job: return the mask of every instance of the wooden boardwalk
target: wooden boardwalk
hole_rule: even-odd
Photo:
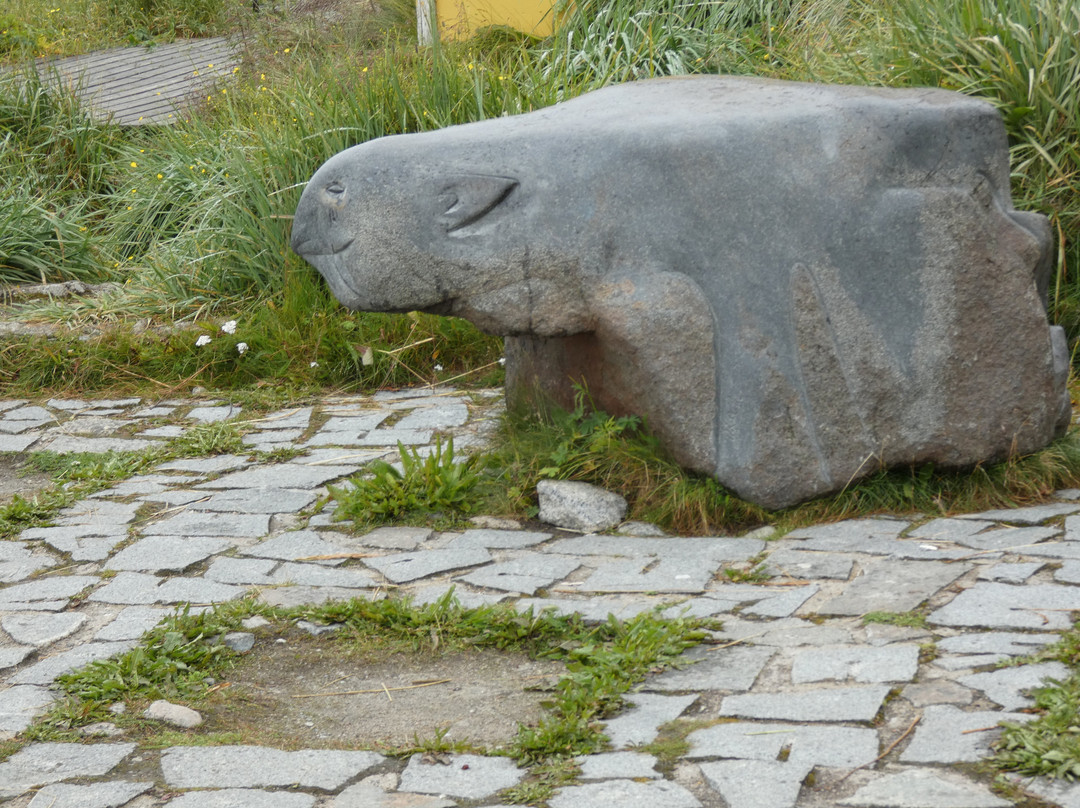
[[[59,84],[74,93],[95,119],[125,126],[174,123],[188,107],[207,96],[221,80],[232,76],[240,61],[238,44],[223,37],[181,41],[168,44],[112,49],[64,59],[38,59],[34,67],[47,84]]]

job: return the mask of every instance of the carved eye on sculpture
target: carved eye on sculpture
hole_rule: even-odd
[[[321,196],[323,203],[333,209],[339,211],[344,207],[347,196],[347,190],[344,185],[337,181],[332,181],[322,189]]]
[[[512,178],[484,175],[463,175],[448,182],[438,195],[439,210],[438,221],[445,229],[447,233],[454,233],[479,221],[504,202],[518,185],[518,181]]]

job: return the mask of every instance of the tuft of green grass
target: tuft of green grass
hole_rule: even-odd
[[[482,479],[477,469],[477,456],[455,458],[452,437],[444,442],[437,436],[435,444],[424,457],[417,449],[398,444],[401,470],[382,460],[371,461],[361,474],[350,478],[342,486],[329,486],[330,495],[337,503],[333,518],[338,521],[349,519],[362,526],[434,516],[463,515],[473,512],[478,504],[472,493]]]
[[[882,611],[876,611],[863,614],[862,619],[862,625],[881,624],[924,629],[929,628],[926,615],[918,612],[909,612],[901,613]]]

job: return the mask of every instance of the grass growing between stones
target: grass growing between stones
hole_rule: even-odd
[[[1064,680],[1047,679],[1042,687],[1033,690],[1036,719],[1022,724],[1003,723],[1005,729],[997,745],[993,763],[1000,769],[1017,773],[1026,777],[1043,776],[1074,781],[1080,780],[1080,622],[1069,631],[1063,633],[1057,642],[1023,661],[1030,662],[1059,661],[1068,666],[1072,673]]]
[[[588,409],[584,395],[579,395],[576,408],[569,412],[550,407],[531,413],[511,413],[507,418],[498,446],[487,456],[487,465],[501,485],[491,501],[484,506],[489,510],[535,514],[534,494],[537,481],[544,478],[583,480],[620,493],[629,501],[628,519],[651,521],[683,536],[741,532],[771,523],[781,532],[812,524],[884,513],[939,516],[1036,503],[1060,489],[1080,486],[1080,430],[1075,430],[1037,453],[963,471],[938,470],[931,466],[878,471],[836,494],[780,511],[768,511],[743,500],[723,488],[716,480],[688,473],[667,457],[637,417],[615,417]]]
[[[328,655],[360,661],[367,655],[407,654],[448,655],[486,651],[523,654],[535,660],[554,660],[564,667],[545,705],[547,711],[534,726],[520,726],[516,736],[499,754],[508,754],[524,765],[542,764],[600,750],[605,742],[597,722],[619,710],[624,693],[648,674],[671,664],[680,653],[706,639],[705,629],[716,624],[692,619],[662,619],[648,613],[623,622],[612,617],[602,624],[588,625],[578,615],[560,616],[551,611],[519,613],[504,605],[465,609],[449,593],[438,601],[421,607],[399,599],[345,601],[290,609],[270,607],[250,600],[221,605],[197,614],[184,609],[146,634],[139,646],[113,659],[96,661],[56,680],[65,697],[22,736],[30,740],[73,740],[82,726],[99,721],[114,721],[133,736],[150,739],[162,729],[137,717],[147,702],[159,698],[176,699],[201,709],[214,699],[227,699],[229,674],[244,664],[242,656],[225,646],[222,637],[239,627],[243,618],[258,614],[271,622],[259,632],[260,642],[273,646],[276,638],[300,620],[336,627],[333,633],[304,641],[323,645]],[[438,737],[390,751],[401,754],[437,747],[444,740]],[[125,714],[117,717],[106,709],[119,701],[129,706]],[[213,732],[230,732],[228,726],[214,726]]]
[[[243,424],[231,421],[195,425],[179,437],[141,451],[92,453],[81,452],[61,454],[49,451],[31,452],[24,463],[27,470],[42,472],[49,475],[52,485],[28,499],[15,494],[10,503],[0,506],[0,540],[14,538],[25,528],[47,526],[58,511],[76,501],[170,460],[189,457],[201,457],[236,452],[258,455],[242,443]]]

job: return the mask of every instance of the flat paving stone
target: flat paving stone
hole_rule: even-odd
[[[956,773],[927,769],[909,769],[901,772],[882,774],[861,787],[850,797],[838,800],[838,805],[850,808],[1009,808],[1013,802],[995,796],[987,788]]]
[[[346,547],[324,539],[319,533],[311,530],[298,530],[280,533],[251,547],[245,548],[240,551],[243,555],[291,561],[319,556],[336,555],[349,552]],[[345,561],[342,557],[337,559],[326,559],[319,562],[328,565],[339,565]]]
[[[889,691],[887,686],[867,686],[863,687],[845,687],[794,692],[754,693],[728,696],[724,698],[718,715],[748,718],[816,722],[858,721],[869,722],[876,716]]]
[[[55,783],[45,786],[35,796],[27,808],[118,808],[153,787],[153,783],[139,782],[112,781],[85,785],[76,785],[61,783]]]
[[[94,640],[125,640],[138,639],[147,631],[153,628],[168,615],[174,613],[172,609],[144,606],[129,606],[122,609],[115,618],[98,631],[94,636]]]
[[[371,431],[350,441],[350,445],[363,446],[377,446],[396,447],[399,443],[405,446],[417,446],[431,444],[433,436],[433,429],[403,429],[391,428],[385,429],[379,428]]]
[[[586,780],[629,779],[660,779],[664,776],[655,769],[658,760],[652,755],[630,751],[622,751],[581,756],[575,759],[581,770],[580,778]]]
[[[92,642],[76,646],[69,650],[45,658],[33,665],[20,671],[8,680],[11,684],[50,685],[58,676],[84,666],[93,661],[108,658],[131,649],[135,645],[135,641],[117,641],[115,642]]]
[[[863,683],[905,682],[914,678],[918,668],[919,646],[911,644],[891,644],[878,647],[869,647],[853,645],[839,646],[825,646],[799,652],[794,656],[791,679],[793,683],[798,684],[825,681],[841,681],[850,680]]]
[[[963,654],[994,655],[999,659],[1036,653],[1043,648],[1059,639],[1059,635],[1050,633],[1000,632],[991,631],[968,634],[963,634],[939,639],[936,643],[938,651],[953,654]]]
[[[252,461],[245,457],[237,455],[217,455],[212,457],[198,458],[185,458],[167,462],[157,466],[157,470],[190,472],[200,474],[219,474],[244,468],[253,465]]]
[[[323,586],[319,587],[305,586],[282,586],[260,590],[258,600],[269,605],[290,608],[300,606],[320,605],[332,601],[347,601],[358,598],[374,599],[375,595],[369,590],[361,589],[348,589],[337,587]]]
[[[258,538],[267,535],[270,531],[268,514],[262,513],[217,513],[187,510],[161,521],[145,526],[144,533],[162,536]]]
[[[247,489],[266,488],[277,489],[282,488],[308,490],[314,489],[345,476],[355,473],[359,467],[355,465],[302,465],[294,463],[281,463],[283,464],[264,465],[224,474],[219,478],[196,485],[200,489]]]
[[[180,571],[213,555],[224,551],[233,546],[232,542],[217,538],[199,535],[188,537],[181,535],[152,535],[135,542],[114,555],[105,565],[105,569],[153,572],[159,570]]]
[[[776,653],[775,648],[739,645],[718,652],[708,647],[699,646],[684,653],[676,661],[681,664],[686,662],[686,667],[668,670],[657,676],[649,677],[642,686],[643,690],[665,692],[711,690],[742,692],[751,688],[763,668]]]
[[[207,604],[224,602],[241,597],[246,592],[243,588],[202,579],[181,577],[164,579],[140,572],[122,571],[104,586],[90,595],[89,601],[127,605],[149,605],[157,603],[165,604],[187,602],[195,604]]]
[[[207,498],[202,494],[187,506],[192,510],[226,513],[261,514],[296,512],[303,510],[315,502],[318,496],[314,491],[280,488],[262,488],[258,489],[245,489],[238,491],[224,491]]]
[[[169,808],[313,808],[317,797],[308,794],[277,791],[273,792],[254,789],[222,789],[220,790],[204,790],[186,793],[172,799],[168,803]]]
[[[160,444],[156,441],[137,438],[91,437],[86,437],[63,434],[46,433],[37,449],[50,451],[62,454],[73,453],[141,452]]]
[[[281,564],[270,578],[269,583],[273,585],[291,585],[364,589],[377,586],[377,582],[366,572],[356,568],[330,568],[312,564],[286,562]]]
[[[969,514],[961,514],[956,518],[1019,524],[1038,524],[1057,517],[1080,512],[1080,503],[1076,502],[1069,503],[1054,503],[1011,509],[998,509]]]
[[[271,573],[281,562],[276,559],[217,557],[213,560],[203,577],[221,583],[243,585],[268,585],[272,583]]]
[[[651,592],[694,593],[703,592],[716,573],[720,562],[715,562],[711,565],[706,561],[691,557],[686,559],[663,558],[657,562],[648,558],[641,558],[612,561],[598,565],[576,591],[589,592]]]
[[[115,547],[128,539],[128,528],[124,525],[75,525],[51,527],[33,528],[22,531],[20,537],[26,540],[34,540],[43,541],[60,552],[69,554],[73,561],[98,561],[106,559]]]
[[[627,779],[620,779],[563,788],[547,800],[549,808],[701,808],[702,804],[692,793],[676,783],[664,780],[643,783]]]
[[[850,577],[855,558],[849,554],[803,551],[785,548],[773,551],[767,558],[766,569],[771,575],[785,575],[793,578],[806,579],[833,579],[846,580]]]
[[[237,416],[241,413],[241,407],[232,405],[217,405],[213,406],[200,406],[194,407],[187,413],[186,418],[201,423],[214,423],[224,421]]]
[[[83,614],[75,612],[66,612],[57,614],[39,613],[21,613],[9,614],[0,619],[0,626],[16,642],[37,647],[49,645],[74,633],[85,624],[87,617]]]
[[[443,429],[463,425],[468,421],[469,413],[467,405],[461,401],[443,403],[438,406],[418,409],[405,416],[395,424],[395,429],[403,430],[408,429]]]
[[[678,560],[694,558],[704,565],[728,561],[744,561],[760,553],[766,546],[764,542],[756,539],[739,539],[723,537],[707,538],[646,538],[590,534],[583,536],[558,540],[546,544],[543,549],[548,552],[569,555],[591,555],[640,558],[645,557],[670,558]]]
[[[547,532],[516,530],[482,529],[473,529],[466,531],[452,539],[446,547],[456,549],[474,548],[497,549],[519,549],[536,546],[552,538],[553,533]]]
[[[462,550],[432,550],[388,555],[364,560],[365,564],[383,574],[386,578],[395,583],[406,583],[441,573],[487,563],[492,560],[490,553],[482,548]]]
[[[0,452],[7,453],[21,453],[26,451],[40,439],[40,435],[34,434],[22,434],[16,435],[0,434]],[[0,433],[3,433],[4,425],[0,422]]]
[[[88,587],[99,583],[99,578],[95,576],[77,575],[49,577],[10,586],[0,589],[0,610],[8,611],[35,610],[35,604],[65,602]]]
[[[1045,800],[1049,801],[1060,808],[1080,808],[1080,783],[1071,782],[1044,777],[1024,778],[1009,776],[1010,780],[1028,793]]]
[[[431,528],[421,527],[387,526],[377,528],[359,537],[358,541],[362,546],[386,549],[409,550],[415,549],[433,536],[434,532]]]
[[[526,772],[518,768],[510,758],[457,754],[449,756],[449,763],[425,763],[421,754],[412,755],[403,773],[398,787],[400,791],[443,795],[463,799],[478,800],[515,785],[525,776]]]
[[[541,588],[547,588],[566,577],[581,565],[580,558],[537,554],[509,561],[496,563],[459,578],[475,586],[531,595]]]
[[[396,792],[392,789],[396,787],[396,777],[393,777],[393,784],[388,783],[384,786],[372,781],[382,779],[377,776],[372,776],[358,784],[348,787],[329,801],[326,808],[454,808],[457,803],[444,797]]]
[[[0,670],[4,670],[10,668],[20,665],[26,658],[36,650],[33,646],[9,645],[0,645]]]
[[[963,685],[981,691],[992,701],[1001,706],[1005,710],[1015,710],[1033,706],[1035,700],[1024,692],[1046,685],[1045,679],[1052,678],[1061,681],[1069,678],[1070,670],[1061,662],[1046,662],[977,673],[961,677],[957,680]]]
[[[693,760],[716,758],[750,759],[774,761],[779,759],[786,748],[786,761],[813,766],[856,768],[873,762],[880,753],[877,730],[863,728],[806,724],[733,722],[695,731],[686,738],[691,747],[685,758]]]
[[[944,704],[965,705],[971,703],[974,699],[974,691],[947,679],[937,679],[931,681],[909,684],[901,692],[901,696],[911,702],[915,707],[919,708],[934,704]]]
[[[702,764],[700,768],[710,786],[722,796],[728,808],[792,808],[796,803],[804,781],[812,767],[787,761],[745,760],[725,760]]]
[[[616,717],[606,720],[603,730],[610,740],[614,749],[645,745],[655,740],[659,733],[660,726],[676,719],[691,705],[698,699],[698,695],[665,695],[640,693],[626,695],[626,699],[632,706]]]
[[[1039,631],[1062,631],[1071,627],[1072,622],[1068,612],[1080,609],[1080,588],[1053,584],[1040,584],[1020,586],[989,582],[980,582],[959,594],[956,598],[927,616],[931,624],[959,627],[973,627],[1031,629]]]
[[[902,532],[910,526],[909,522],[891,519],[868,518],[849,520],[827,524],[795,529],[786,534],[785,539],[801,539],[803,549],[833,552],[869,552],[865,547],[873,545],[876,540],[893,540],[898,538]]]
[[[937,561],[923,561],[880,560],[867,563],[862,574],[847,585],[842,593],[818,606],[817,613],[824,615],[840,615],[857,616],[876,611],[906,612],[911,610],[967,572],[972,567],[961,563],[948,564]]]
[[[815,584],[787,587],[773,587],[742,584],[721,583],[707,594],[707,598],[722,604],[721,611],[729,611],[740,605],[742,614],[777,618],[790,616],[819,591],[819,586]]]
[[[1001,721],[1020,722],[1031,720],[1034,716],[1027,714],[992,711],[965,712],[951,705],[933,705],[927,707],[910,743],[900,756],[900,761],[904,763],[948,764],[964,762],[976,762],[989,755],[991,744],[1000,737],[1000,729],[994,729]]]
[[[47,688],[27,685],[25,686],[12,686],[0,692],[0,738],[10,737],[28,727],[34,717],[52,702],[55,697]]]
[[[32,788],[76,777],[96,777],[105,775],[136,748],[135,743],[95,744],[63,743],[35,743],[21,749],[0,765],[0,797],[16,796]]]
[[[254,788],[278,786],[295,786],[334,790],[365,771],[382,763],[386,759],[378,753],[359,751],[315,750],[284,751],[266,747],[251,746],[181,747],[166,749],[161,756],[161,768],[166,783],[175,788]]]

